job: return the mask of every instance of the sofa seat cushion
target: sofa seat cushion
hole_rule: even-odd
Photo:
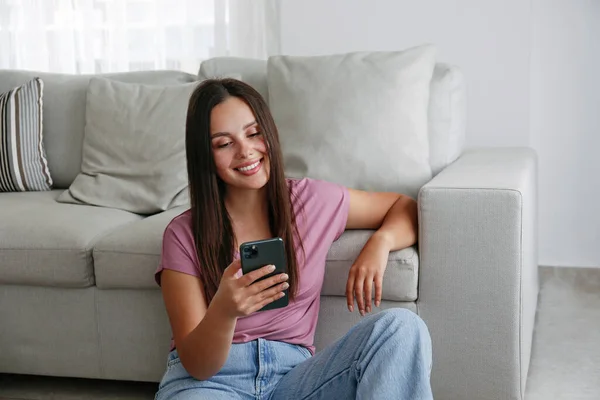
[[[161,255],[163,234],[166,227],[173,218],[185,211],[188,207],[182,206],[152,216],[120,228],[103,237],[95,244],[93,252],[96,286],[101,289],[129,288],[138,289],[159,289],[154,279],[154,274],[159,264]]]
[[[94,285],[92,254],[93,244],[99,237],[120,226],[142,219],[141,216],[120,210],[87,206],[57,203],[56,199],[63,190],[55,190],[44,192],[0,193],[0,283],[58,287],[86,287]]]
[[[103,237],[96,242],[93,253],[96,286],[101,289],[159,289],[153,277],[160,261],[163,234],[166,227],[173,218],[186,210],[186,207],[178,207],[116,229]],[[364,230],[345,231],[345,233],[332,245],[327,257],[322,295],[345,296],[345,288],[350,267],[373,232]],[[395,301],[415,301],[417,297],[418,269],[418,257],[416,248],[412,247],[399,251],[391,252],[383,281],[383,299]]]
[[[324,283],[322,291],[322,295],[345,296],[348,273],[363,247],[374,231],[360,230],[351,230],[344,233],[332,246],[327,257]],[[410,302],[417,300],[418,290],[418,271],[419,261],[416,247],[410,247],[399,251],[391,252],[388,261],[383,280],[382,295],[383,300]]]

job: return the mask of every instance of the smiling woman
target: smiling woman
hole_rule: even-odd
[[[375,285],[375,306],[381,298],[381,284],[390,251],[413,245],[416,239],[416,203],[410,197],[395,193],[368,193],[321,180],[285,178],[278,132],[271,114],[263,98],[249,85],[234,79],[211,79],[199,85],[190,98],[186,129],[186,149],[191,208],[171,221],[164,232],[162,258],[155,277],[161,288],[173,334],[168,366],[156,396],[158,400],[204,398],[219,399],[268,397],[272,399],[307,398],[318,392],[321,398],[391,398],[430,399],[431,343],[426,325],[415,313],[401,309],[388,309],[364,319],[334,344],[315,354],[314,341],[327,254],[331,245],[347,229],[376,229],[349,272],[347,297],[350,313],[355,299],[361,316],[371,312],[371,286]],[[265,266],[242,275],[238,249],[240,243],[278,237],[284,243],[287,272],[260,279],[274,272],[274,266]],[[287,289],[289,302],[285,307],[261,310],[282,296]]]
[[[233,79],[207,80],[192,94],[188,111],[186,135],[186,149],[192,208],[191,213],[194,224],[194,236],[207,246],[199,246],[198,253],[201,263],[206,266],[206,293],[208,302],[214,295],[219,285],[223,266],[232,263],[232,249],[244,242],[276,236],[283,238],[286,243],[301,242],[295,227],[295,218],[292,212],[288,186],[284,174],[282,157],[276,126],[265,102],[257,91],[243,82]],[[297,258],[294,246],[286,246],[289,271],[290,295],[293,299],[297,278]],[[224,211],[224,206],[229,218],[219,215]]]
[[[213,148],[214,160],[218,176],[227,184],[236,187],[259,189],[266,185],[269,178],[270,167],[265,140],[252,111],[246,102],[236,97],[231,97],[222,103],[214,107],[211,116],[211,135]],[[254,179],[243,179],[243,177],[251,177]]]

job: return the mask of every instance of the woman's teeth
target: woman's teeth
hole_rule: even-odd
[[[257,162],[253,164],[246,167],[244,167],[238,168],[239,171],[243,171],[244,172],[249,171],[255,168],[259,165],[260,161],[257,161]]]

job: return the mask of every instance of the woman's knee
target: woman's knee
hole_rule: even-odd
[[[429,338],[429,331],[424,321],[415,313],[410,310],[402,308],[392,308],[381,311],[378,315],[377,322],[387,330],[400,333],[404,336],[408,334],[413,334],[420,337],[426,336],[425,337]]]

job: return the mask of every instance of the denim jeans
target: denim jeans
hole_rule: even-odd
[[[430,385],[432,350],[428,331],[423,321],[415,314],[407,310],[395,308],[367,316],[339,340],[313,356],[305,347],[261,339],[241,344],[233,344],[226,362],[219,372],[208,380],[200,381],[190,376],[183,367],[175,349],[169,354],[167,368],[156,395],[155,400],[226,400],[238,399],[267,400],[312,400],[351,399],[388,400],[397,399],[416,400],[433,398]]]

